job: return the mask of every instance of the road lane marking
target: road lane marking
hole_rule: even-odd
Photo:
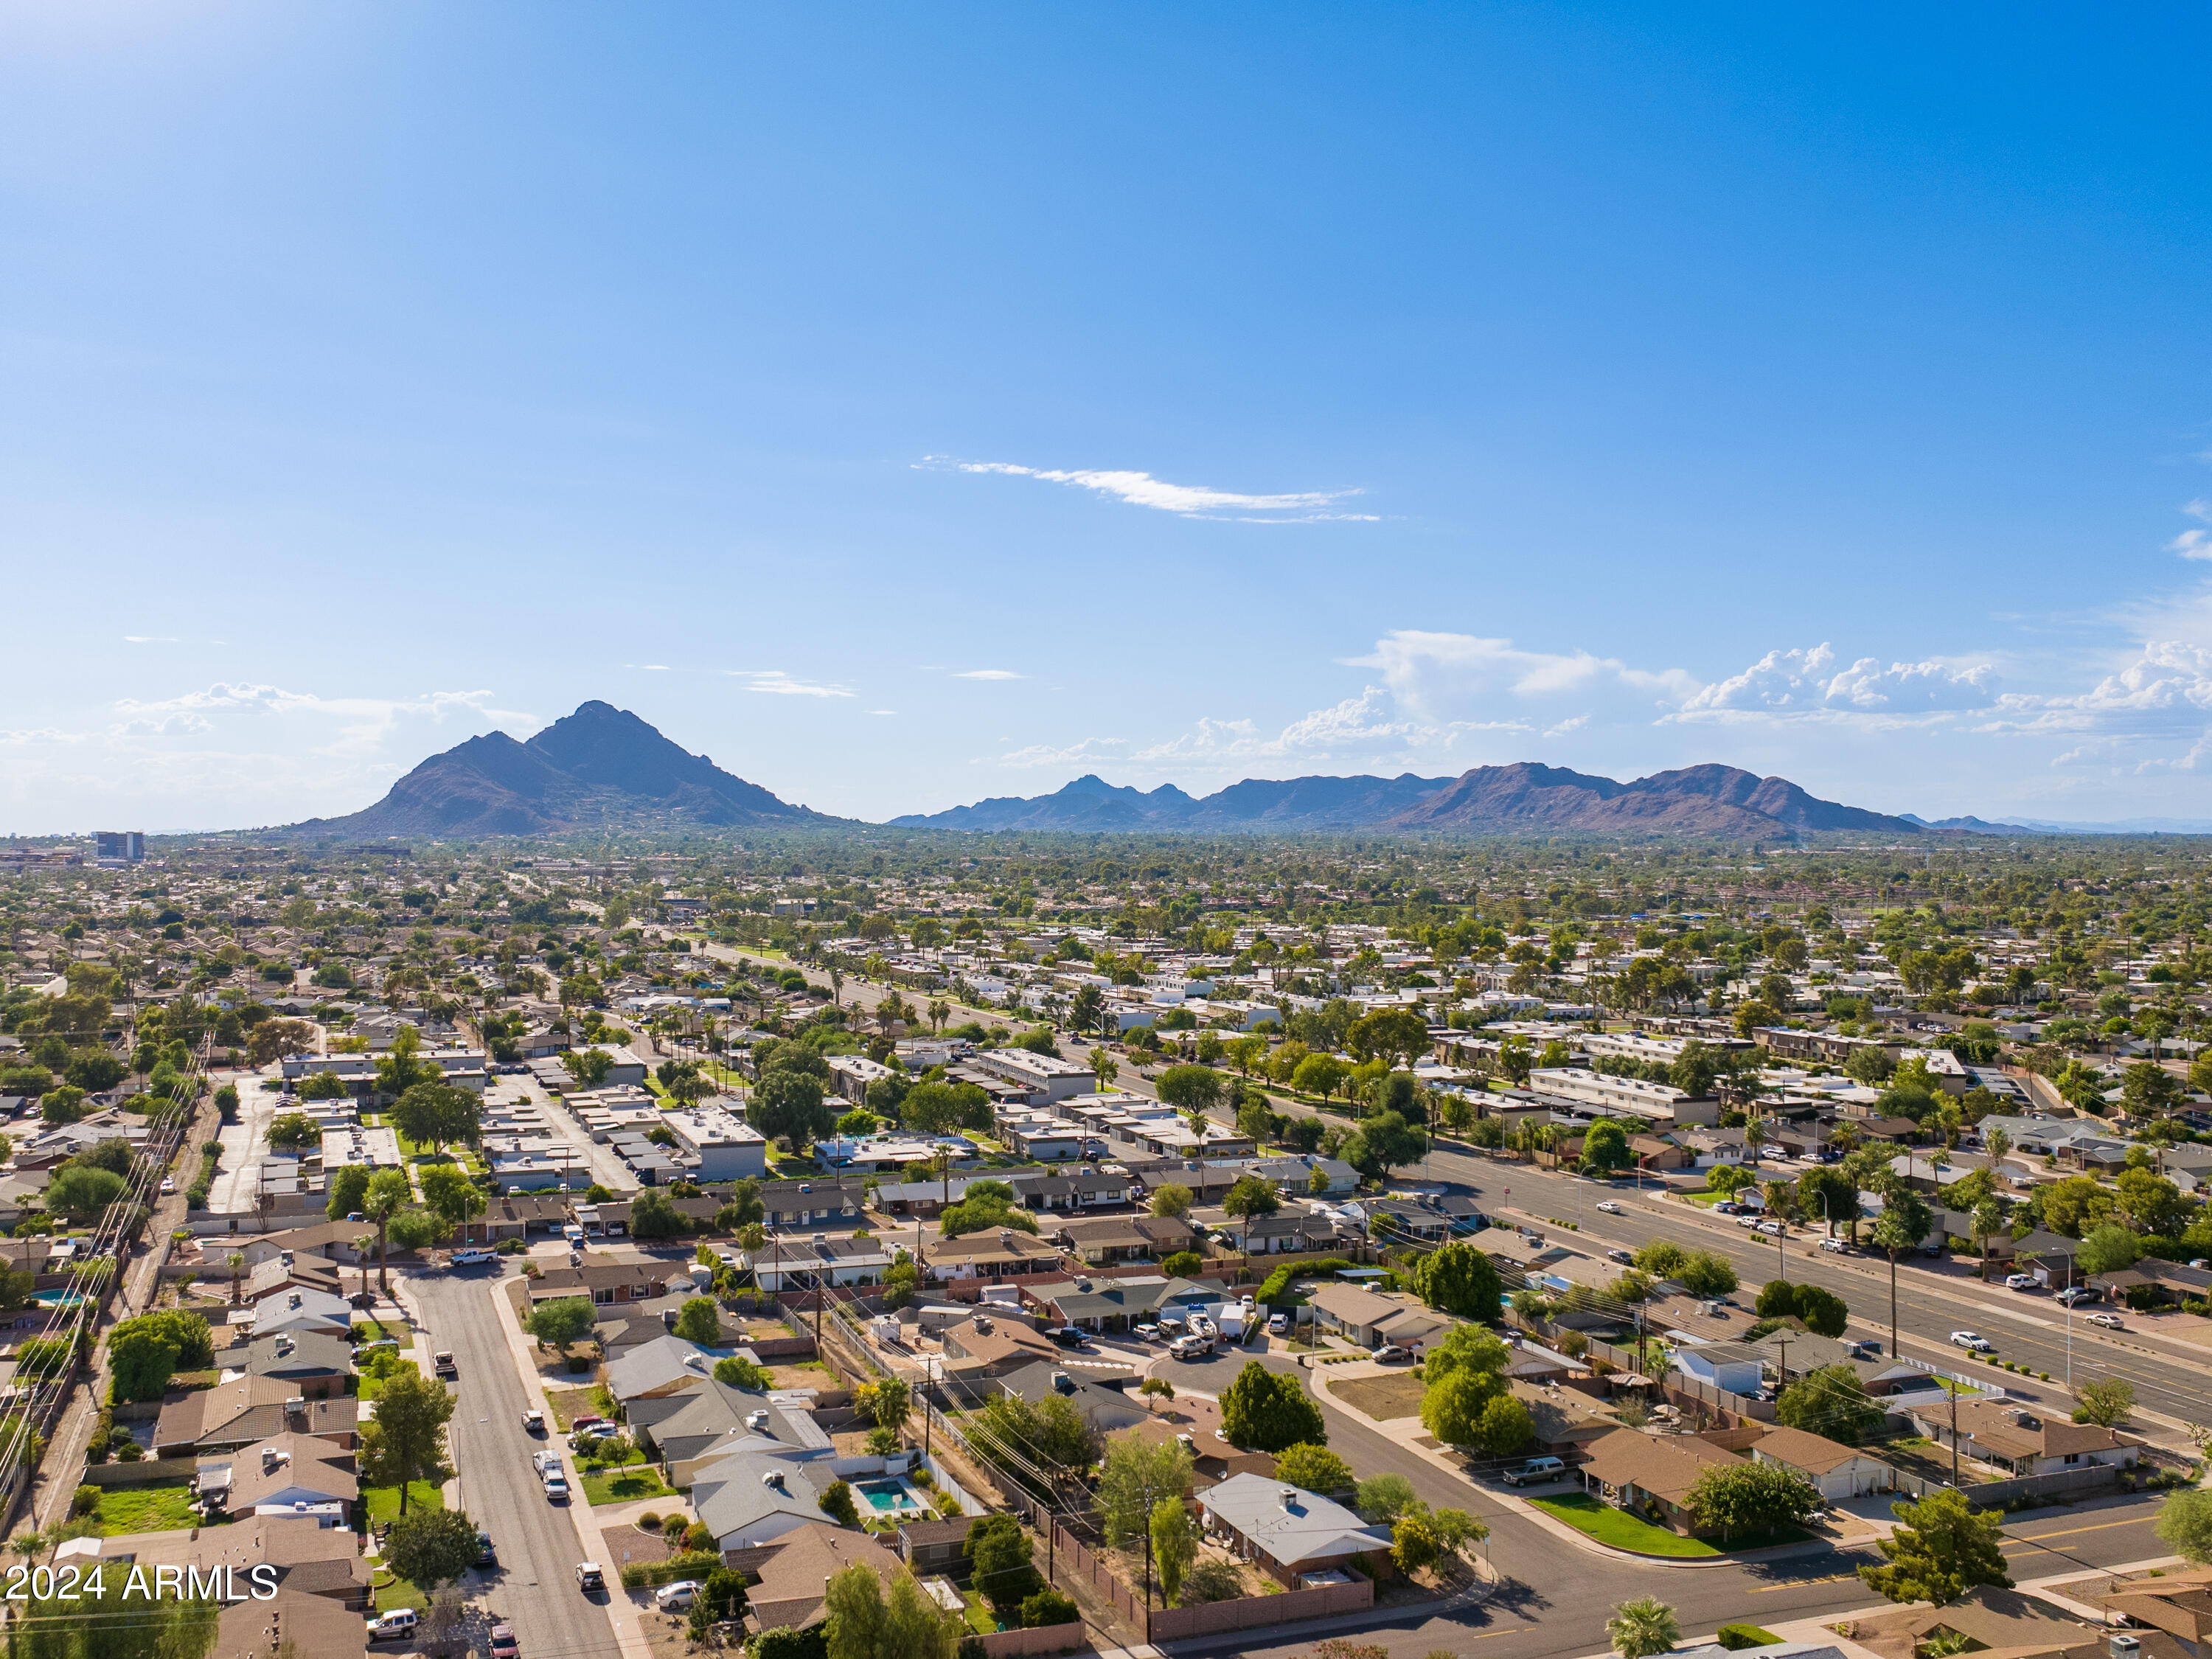
[[[2154,1516],[2144,1516],[2130,1520],[2103,1523],[2037,1534],[2014,1534],[2006,1539],[2006,1543],[2034,1543],[2045,1539],[2060,1538],[2118,1528],[2148,1524],[2154,1520]]]

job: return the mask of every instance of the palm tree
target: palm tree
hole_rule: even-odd
[[[952,1011],[950,1004],[940,998],[931,1000],[927,1012],[933,1035],[936,1035],[949,1018]]]
[[[1680,1641],[1680,1632],[1672,1607],[1648,1595],[1616,1604],[1605,1628],[1614,1650],[1623,1659],[1650,1659],[1650,1656],[1668,1652]]]
[[[1902,1251],[1920,1246],[1935,1223],[1932,1212],[1918,1195],[1900,1183],[1884,1194],[1884,1208],[1872,1232],[1872,1242],[1887,1253],[1890,1267],[1892,1358],[1899,1356],[1896,1301],[1896,1262]]]
[[[240,1285],[242,1273],[246,1265],[246,1258],[242,1253],[234,1251],[228,1255],[226,1264],[230,1272],[232,1283],[230,1300],[230,1305],[236,1306],[240,1302]]]

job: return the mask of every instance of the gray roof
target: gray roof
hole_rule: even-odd
[[[248,1346],[246,1370],[252,1375],[304,1376],[323,1373],[347,1376],[353,1370],[352,1351],[349,1342],[331,1333],[308,1329],[255,1339]],[[280,1341],[288,1343],[288,1352],[279,1354]]]
[[[650,1439],[665,1457],[672,1462],[701,1456],[725,1442],[735,1449],[741,1443],[807,1457],[826,1455],[833,1444],[801,1403],[801,1396],[767,1395],[733,1388],[704,1378],[699,1387],[673,1395],[638,1400],[625,1412],[631,1426]],[[759,1427],[747,1426],[751,1413],[765,1411],[767,1422]]]
[[[781,1534],[795,1523],[824,1521],[819,1498],[836,1480],[826,1464],[807,1465],[775,1454],[755,1449],[739,1449],[705,1465],[695,1474],[691,1493],[695,1512],[725,1550]]]
[[[1248,1473],[1236,1475],[1200,1495],[1200,1507],[1219,1518],[1282,1565],[1391,1548],[1393,1537],[1389,1528],[1366,1526],[1356,1513],[1330,1500],[1279,1481]]]
[[[1059,1365],[1041,1361],[1000,1380],[1002,1387],[1033,1404],[1055,1394],[1066,1401],[1087,1420],[1109,1432],[1149,1417],[1147,1408],[1133,1402],[1121,1390],[1103,1387]]]
[[[627,1402],[641,1395],[665,1389],[672,1383],[708,1380],[719,1353],[671,1334],[629,1346],[606,1364],[608,1387],[617,1398]]]

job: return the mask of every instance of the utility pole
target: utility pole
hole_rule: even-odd
[[[1957,1416],[1958,1395],[1955,1389],[1947,1389],[1950,1401],[1951,1444],[1953,1468],[1953,1485],[1955,1489],[1958,1484],[1960,1455],[1959,1451]]]

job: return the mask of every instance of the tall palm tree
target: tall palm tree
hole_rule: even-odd
[[[230,1304],[235,1307],[240,1301],[240,1279],[246,1264],[246,1258],[242,1253],[234,1251],[228,1255],[226,1264],[231,1274],[231,1288]]]

